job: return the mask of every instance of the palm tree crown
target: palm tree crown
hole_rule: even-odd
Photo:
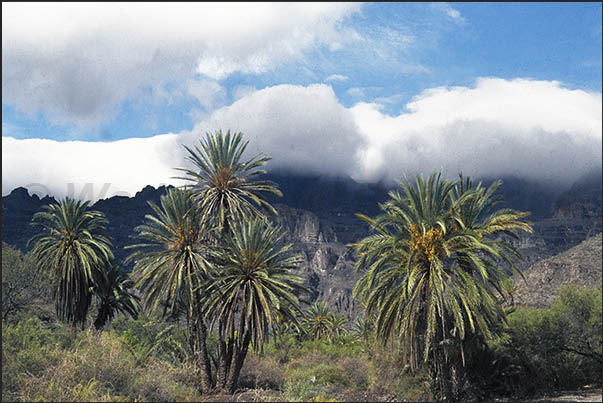
[[[330,341],[348,331],[345,328],[347,321],[344,317],[332,311],[326,302],[314,302],[304,313],[301,320],[302,328],[306,336],[307,337],[312,340],[325,339]]]
[[[177,304],[183,297],[187,302],[187,314],[193,315],[193,302],[198,299],[195,295],[199,290],[203,277],[207,273],[209,265],[208,259],[212,251],[205,242],[208,235],[201,212],[194,201],[190,190],[172,189],[160,199],[161,208],[152,202],[148,202],[155,215],[146,215],[144,224],[135,228],[136,236],[140,243],[125,247],[138,249],[126,258],[126,262],[134,262],[134,275],[137,287],[143,292],[143,305],[146,310],[155,310],[162,301],[168,301],[172,310],[178,309]]]
[[[40,268],[52,271],[55,284],[55,297],[57,314],[60,320],[72,323],[74,327],[79,324],[84,325],[90,305],[94,279],[105,263],[113,258],[110,240],[104,235],[106,220],[101,212],[87,210],[89,202],[82,202],[67,197],[58,204],[44,205],[44,210],[35,214],[32,219],[32,225],[41,227],[42,231],[33,237],[29,242],[35,244],[32,252],[38,260]]]
[[[214,320],[223,319],[224,328],[219,331],[227,339],[233,338],[236,331],[240,342],[248,332],[254,344],[259,346],[268,339],[270,327],[274,330],[278,323],[278,316],[294,317],[294,311],[299,310],[299,303],[294,291],[301,290],[301,278],[290,273],[300,262],[300,256],[292,256],[288,253],[292,245],[278,245],[284,235],[279,230],[263,220],[257,217],[249,221],[237,224],[232,233],[227,239],[224,262],[217,277],[211,280],[207,290],[207,298],[204,307],[205,316]],[[239,323],[235,320],[238,315]]]
[[[187,176],[180,178],[191,182],[203,212],[206,216],[217,220],[217,225],[220,233],[234,222],[253,216],[261,216],[260,207],[276,215],[276,210],[258,195],[259,192],[266,192],[282,196],[275,183],[268,181],[262,181],[252,180],[257,176],[267,173],[262,168],[270,158],[259,155],[245,161],[241,160],[248,144],[247,140],[243,142],[241,133],[231,134],[229,130],[224,136],[220,130],[213,134],[207,134],[205,139],[200,141],[201,148],[196,146],[192,149],[184,146],[188,153],[187,159],[193,163],[196,170],[179,168]]]

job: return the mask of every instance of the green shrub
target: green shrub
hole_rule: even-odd
[[[330,395],[350,385],[351,383],[344,370],[336,365],[324,362],[320,363],[315,362],[315,355],[306,361],[293,361],[288,367],[285,374],[284,393],[287,399],[294,400],[299,399],[303,401],[308,400],[322,393],[326,393]]]
[[[521,398],[555,390],[576,388],[588,384],[600,385],[602,370],[602,339],[601,311],[602,305],[601,292],[569,284],[562,287],[559,295],[550,307],[542,309],[528,308],[519,308],[508,316],[508,327],[505,335],[489,342],[487,347],[478,351],[479,355],[474,361],[474,368],[470,369],[474,392],[481,400],[498,395],[514,395]]]
[[[343,335],[333,341],[321,340],[322,339],[304,341],[297,352],[297,356],[303,356],[308,354],[317,353],[330,359],[334,359],[344,357],[351,357],[364,355],[364,348],[361,342],[357,337],[350,335]]]
[[[368,374],[368,390],[373,393],[381,395],[388,394],[392,395],[396,393],[398,379],[402,373],[403,367],[401,363],[401,358],[396,354],[392,354],[391,349],[387,349],[379,345],[374,345],[372,351]]]
[[[2,242],[2,321],[18,320],[21,315],[25,313],[33,313],[48,319],[54,316],[50,305],[51,283],[48,274],[37,270],[36,262],[30,254],[23,256],[21,252],[7,244]]]

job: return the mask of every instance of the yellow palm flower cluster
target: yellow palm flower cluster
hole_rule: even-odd
[[[440,242],[443,238],[443,231],[441,227],[433,228],[427,231],[426,231],[424,235],[417,225],[413,224],[408,228],[411,235],[411,252],[417,250],[418,250],[418,256],[420,260],[424,260],[431,262],[435,257],[440,255],[442,251],[440,244]]]

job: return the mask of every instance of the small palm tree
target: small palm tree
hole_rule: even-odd
[[[220,373],[224,373],[226,377],[218,375],[217,388],[222,387],[232,393],[236,388],[240,372],[250,343],[259,348],[268,340],[271,330],[276,334],[280,316],[294,318],[294,311],[299,310],[299,304],[295,293],[302,289],[302,278],[289,273],[300,261],[300,256],[292,256],[288,253],[292,245],[280,245],[284,234],[260,218],[255,218],[249,221],[237,224],[227,239],[223,265],[217,275],[207,282],[205,303],[203,309],[205,316],[217,324],[220,338],[225,342],[227,350],[219,355],[222,361]]]
[[[96,329],[101,330],[113,319],[116,313],[129,314],[132,318],[137,319],[140,306],[139,304],[140,298],[134,294],[132,289],[134,284],[128,273],[124,271],[119,263],[111,263],[108,264],[105,270],[101,270],[95,284],[94,293],[97,299],[98,313],[94,323]]]
[[[211,232],[207,227],[202,212],[194,201],[190,190],[172,189],[160,199],[161,208],[149,201],[154,214],[145,216],[145,223],[135,228],[135,238],[141,242],[127,247],[136,249],[125,261],[134,263],[133,275],[136,280],[136,287],[140,289],[145,310],[153,311],[163,304],[171,313],[177,313],[183,306],[186,312],[191,348],[195,356],[195,361],[201,373],[201,389],[206,392],[213,389],[210,362],[206,344],[207,328],[201,317],[201,300],[202,292],[201,285],[205,280],[210,268],[210,260],[213,250],[207,243]]]
[[[340,338],[344,335],[348,333],[346,326],[348,322],[347,318],[340,314],[333,312],[330,317],[329,320],[331,324],[332,334],[332,340]]]
[[[101,212],[88,210],[89,201],[83,202],[66,197],[57,204],[52,204],[43,207],[44,211],[37,212],[32,219],[32,225],[41,227],[42,231],[30,239],[29,244],[35,243],[32,252],[38,261],[39,267],[52,273],[57,316],[62,321],[71,323],[75,329],[79,325],[84,327],[91,301],[94,279],[105,263],[113,258],[110,241],[105,235],[105,225],[107,221]]]
[[[439,379],[439,391],[443,397],[450,398],[456,393],[452,374],[461,372],[455,365],[464,360],[462,345],[467,333],[478,333],[488,339],[504,315],[498,296],[504,298],[507,290],[504,283],[508,276],[500,265],[505,263],[514,268],[513,259],[519,255],[516,249],[504,240],[505,235],[516,237],[516,230],[531,231],[529,223],[521,220],[528,214],[511,210],[491,211],[496,201],[493,196],[497,184],[485,191],[481,186],[474,188],[470,180],[453,183],[433,174],[426,180],[416,175],[415,184],[400,183],[404,194],[390,192],[390,200],[379,206],[384,213],[373,219],[359,214],[373,228],[374,234],[353,245],[358,253],[357,270],[365,271],[355,287],[354,294],[366,304],[367,313],[376,317],[376,334],[384,341],[397,337],[402,343],[405,358],[413,370],[419,367],[421,355],[424,362],[431,358],[434,379]]]
[[[301,321],[304,332],[309,339],[313,340],[324,339],[330,341],[346,332],[345,325],[347,321],[344,317],[333,312],[326,302],[315,302],[305,311]]]
[[[220,234],[224,234],[235,223],[253,216],[262,216],[262,208],[273,214],[277,211],[266,201],[260,197],[260,193],[270,193],[282,196],[275,183],[268,181],[253,180],[258,176],[267,173],[262,168],[271,158],[258,155],[246,161],[241,160],[249,141],[242,142],[242,133],[231,134],[229,130],[224,136],[220,130],[212,134],[207,134],[205,139],[200,141],[201,148],[196,146],[192,149],[184,146],[188,153],[187,160],[193,163],[196,170],[180,168],[187,176],[179,178],[191,182],[198,201],[204,214],[208,217],[215,220]]]

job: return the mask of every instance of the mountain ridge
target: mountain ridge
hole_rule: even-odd
[[[302,262],[296,271],[306,279],[306,285],[312,290],[310,300],[325,300],[351,317],[356,307],[350,293],[356,280],[354,272],[355,257],[352,250],[346,246],[369,234],[368,226],[354,214],[361,212],[372,217],[379,213],[378,205],[386,200],[391,189],[381,184],[361,184],[343,179],[299,176],[268,175],[264,178],[277,182],[284,194],[283,198],[267,197],[280,214],[271,219],[287,232],[286,242],[293,243],[293,252],[302,255]],[[550,190],[539,193],[545,186],[519,181],[506,180],[499,192],[507,200],[502,207],[528,206],[538,204],[533,234],[522,233],[516,244],[526,259],[518,263],[519,270],[525,270],[542,260],[570,249],[594,234],[601,232],[601,180],[595,177],[576,184],[565,192]],[[114,245],[116,259],[123,260],[128,253],[123,247],[132,243],[133,228],[143,223],[144,215],[152,213],[148,201],[159,203],[160,198],[170,187],[163,186],[156,188],[148,185],[132,197],[115,196],[97,201],[90,208],[102,211],[109,221],[107,228]],[[29,248],[26,241],[35,234],[36,228],[29,224],[34,213],[56,199],[47,196],[41,199],[36,195],[30,195],[25,188],[17,188],[2,199],[2,241],[26,252]],[[538,193],[540,198],[529,200],[533,193]]]

